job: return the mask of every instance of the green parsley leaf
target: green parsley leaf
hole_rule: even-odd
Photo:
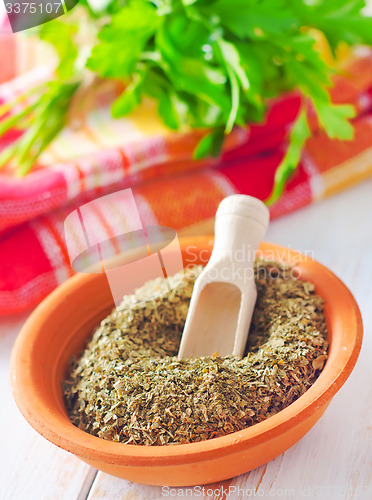
[[[307,116],[305,107],[302,107],[292,127],[289,140],[289,145],[286,154],[276,170],[273,189],[269,199],[265,202],[270,205],[277,201],[281,194],[287,181],[295,170],[300,160],[303,147],[306,141],[311,135],[307,120]]]
[[[322,126],[330,138],[335,138],[343,140],[351,140],[353,137],[353,128],[348,119],[355,117],[355,108],[351,105],[336,105],[322,102],[314,101],[316,112]]]
[[[24,173],[65,123],[69,103],[85,73],[94,72],[90,76],[121,81],[125,89],[113,104],[112,111],[114,117],[128,115],[139,105],[145,95],[157,100],[159,114],[167,126],[175,130],[195,128],[208,130],[193,155],[198,158],[219,154],[225,137],[234,127],[263,120],[268,100],[297,88],[314,107],[320,127],[331,137],[344,140],[352,138],[353,107],[346,105],[335,105],[330,102],[329,91],[333,69],[329,68],[318,52],[313,28],[322,32],[334,52],[340,43],[372,43],[372,20],[363,14],[365,0],[107,0],[99,5],[90,5],[88,0],[82,0],[73,11],[53,22],[54,30],[41,28],[40,37],[55,47],[60,59],[57,75],[55,92],[47,90],[48,104],[41,94],[30,102],[36,105],[31,109],[20,109],[22,125],[33,129],[34,146],[23,137],[13,147],[11,155],[6,150],[1,157],[5,163],[11,157]],[[306,118],[302,109],[289,136],[289,147],[277,173],[274,190],[270,200],[277,199],[286,181],[296,167],[309,132]],[[86,47],[79,48],[80,19],[88,20],[90,37],[97,37],[89,58]],[[18,116],[6,117],[5,110],[0,117],[0,135],[18,120]]]

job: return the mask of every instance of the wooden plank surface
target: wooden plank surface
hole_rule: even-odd
[[[1,321],[0,326],[0,469],[0,500],[44,499],[63,500],[81,499],[86,498],[93,479],[92,475],[93,469],[70,454],[54,446],[44,439],[30,427],[18,410],[11,394],[9,379],[9,363],[10,353],[17,334],[28,315],[17,315]]]
[[[71,455],[47,442],[28,426],[18,411],[10,393],[8,371],[10,351],[19,330],[27,316],[23,315],[0,320],[0,473],[0,500],[43,500],[66,499],[70,500],[141,499],[171,498],[185,496],[189,498],[257,498],[264,497],[294,499],[367,500],[372,498],[372,242],[372,180],[344,193],[273,222],[266,239],[289,247],[308,252],[342,278],[354,294],[362,311],[365,333],[362,351],[354,372],[332,402],[324,415],[317,424],[302,440],[281,456],[262,467],[230,481],[205,487],[204,494],[202,488],[173,490],[135,484],[95,471]]]

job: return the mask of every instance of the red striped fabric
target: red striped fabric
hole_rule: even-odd
[[[265,123],[234,131],[229,147],[219,162],[191,162],[191,155],[199,136],[161,133],[150,134],[148,128],[139,132],[132,123],[122,122],[120,126],[129,133],[123,137],[118,133],[117,124],[110,121],[105,125],[109,132],[106,139],[118,135],[119,139],[117,146],[102,147],[94,152],[86,152],[37,168],[24,179],[16,179],[10,170],[0,173],[0,315],[30,308],[73,273],[70,265],[64,240],[63,223],[67,215],[79,205],[108,193],[129,187],[133,189],[143,225],[164,225],[179,230],[213,217],[218,204],[223,197],[235,192],[249,194],[264,200],[271,192],[276,168],[286,149],[285,139],[299,109],[300,95],[292,94],[272,102]],[[271,209],[272,218],[278,217],[362,180],[372,174],[372,56],[370,50],[355,54],[349,61],[350,71],[337,78],[332,92],[335,102],[353,102],[357,107],[359,115],[355,122],[356,131],[354,140],[350,142],[332,141],[318,130],[313,119],[313,136],[308,142],[300,166],[289,183],[283,196]],[[109,239],[112,235],[112,222],[120,209],[114,204],[110,207],[98,204],[95,209],[97,220]],[[9,94],[13,87],[7,83],[0,87],[0,99]],[[78,152],[85,145],[81,142],[70,146]],[[61,156],[62,146],[55,154]],[[141,127],[140,119],[135,125]]]

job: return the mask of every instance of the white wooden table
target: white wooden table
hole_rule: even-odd
[[[205,487],[205,493],[200,489],[168,489],[139,485],[98,472],[68,453],[59,449],[42,438],[30,427],[19,412],[11,396],[8,373],[10,352],[18,332],[26,319],[26,314],[0,319],[0,500],[56,500],[151,499],[186,496],[190,498],[268,498],[342,500],[346,499],[363,500],[372,499],[372,179],[346,192],[273,222],[266,239],[298,250],[314,252],[315,258],[335,272],[349,287],[356,297],[362,312],[365,330],[362,351],[354,371],[315,427],[299,442],[281,456],[262,467],[225,483]]]

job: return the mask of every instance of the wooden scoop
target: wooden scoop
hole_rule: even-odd
[[[254,278],[254,263],[257,249],[267,229],[269,221],[269,210],[259,199],[243,195],[232,195],[222,201],[217,210],[215,222],[215,240],[212,254],[206,267],[196,280],[182,337],[178,358],[210,356],[217,352],[220,356],[234,355],[243,357],[257,294]]]

